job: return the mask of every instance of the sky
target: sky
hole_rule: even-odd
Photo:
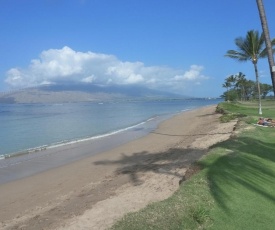
[[[242,63],[224,56],[228,49],[236,49],[234,41],[236,37],[244,37],[249,30],[255,30],[262,31],[258,10],[255,0],[125,0],[0,0],[0,91],[7,91],[11,89],[18,89],[46,84],[65,83],[69,82],[73,84],[83,82],[104,85],[108,84],[139,85],[155,89],[196,97],[217,97],[227,90],[221,86],[228,76],[240,72],[244,73],[249,80],[256,80],[252,62]],[[263,0],[265,8],[271,38],[275,38],[275,0]],[[258,64],[261,83],[272,84],[267,59],[261,59]]]

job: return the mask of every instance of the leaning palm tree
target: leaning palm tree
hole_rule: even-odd
[[[275,98],[275,68],[274,59],[273,55],[274,51],[272,48],[273,44],[274,45],[270,39],[269,31],[268,27],[267,20],[265,13],[264,5],[262,0],[256,0],[257,5],[262,26],[264,36],[267,49],[267,54],[270,70],[272,83],[273,87],[274,96]]]
[[[235,59],[242,62],[251,61],[253,62],[255,72],[259,98],[259,114],[262,114],[261,101],[261,95],[260,90],[259,77],[257,65],[258,59],[267,57],[267,52],[266,52],[264,36],[263,34],[259,35],[259,32],[254,30],[249,30],[245,38],[241,37],[236,38],[235,41],[236,47],[237,45],[237,50],[228,50],[225,56],[228,57]]]

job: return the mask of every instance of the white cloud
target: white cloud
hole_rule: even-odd
[[[7,71],[6,83],[13,87],[26,87],[54,83],[61,81],[66,82],[80,82],[100,84],[143,84],[151,88],[157,88],[175,92],[179,91],[180,93],[188,85],[193,84],[194,87],[202,81],[209,79],[202,74],[203,66],[196,65],[192,65],[189,70],[177,70],[172,68],[159,66],[146,66],[141,62],[123,62],[113,55],[104,54],[89,52],[78,52],[66,46],[61,49],[51,49],[43,51],[40,55],[38,59],[31,60],[30,65],[26,68],[13,68]]]
[[[92,83],[95,79],[94,75],[92,75],[88,77],[82,79],[81,82],[88,83]]]
[[[203,66],[193,65],[189,68],[191,69],[187,71],[182,75],[177,75],[173,78],[177,81],[184,80],[196,81],[199,80],[207,79],[209,78],[205,76],[201,74],[201,73],[204,68]]]
[[[36,59],[31,61],[30,70],[33,72],[44,73],[45,76],[50,77],[64,77],[72,75],[82,73],[84,63],[92,58],[88,53],[82,53],[74,51],[68,47],[64,47],[64,48],[60,50],[56,50],[52,49],[42,52],[40,56],[40,60]]]
[[[7,83],[11,85],[13,85],[13,84],[15,81],[17,85],[20,86],[23,84],[24,84],[23,81],[23,77],[20,70],[16,69],[17,68],[14,68],[10,69],[7,73],[8,77],[9,76],[6,80]]]
[[[144,67],[143,63],[138,62],[134,63],[126,62],[119,62],[121,63],[116,63],[116,65],[111,66],[107,68],[106,74],[114,77],[117,79],[117,83],[124,84],[133,84],[143,82],[144,80],[143,76],[140,73],[142,68],[144,68]]]

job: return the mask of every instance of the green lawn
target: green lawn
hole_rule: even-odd
[[[113,229],[143,229],[213,229],[253,229],[257,230],[262,229],[275,229],[275,128],[265,128],[252,125],[259,115],[257,113],[257,103],[239,103],[235,104],[227,103],[223,103],[219,105],[228,113],[234,113],[241,114],[236,136],[232,137],[231,139],[213,146],[208,154],[198,162],[203,169],[181,185],[175,194],[166,200],[149,205],[144,209],[138,212],[128,214],[120,221],[113,226]],[[271,102],[263,102],[263,116],[275,118],[275,101]]]

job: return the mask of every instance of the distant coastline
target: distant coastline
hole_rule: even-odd
[[[87,102],[98,102],[114,100],[149,100],[180,99],[178,100],[187,99],[209,99],[209,97],[203,98],[197,98],[189,96],[176,94],[157,90],[149,89],[144,87],[132,86],[103,86],[84,84],[79,84],[77,85],[48,85],[44,86],[20,89],[21,90],[12,90],[5,92],[0,92],[0,103],[64,103]]]

